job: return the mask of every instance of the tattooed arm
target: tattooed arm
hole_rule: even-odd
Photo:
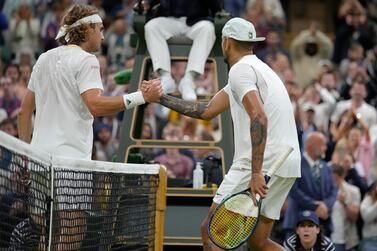
[[[254,202],[256,205],[255,196],[257,192],[263,199],[267,192],[267,188],[262,172],[262,168],[267,135],[267,119],[258,94],[254,91],[250,91],[244,96],[243,100],[243,104],[250,118],[250,131],[252,150],[251,154],[252,156],[251,160],[252,164],[252,177],[250,182],[251,192],[254,199]]]
[[[216,116],[227,109],[229,106],[229,100],[228,96],[225,91],[221,90],[208,102],[188,101],[183,100],[169,95],[163,95],[160,99],[160,104],[171,109],[176,111],[184,115],[195,118],[200,119],[208,120]]]

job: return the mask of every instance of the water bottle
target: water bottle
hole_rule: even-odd
[[[199,162],[197,162],[196,165],[196,167],[193,172],[193,188],[199,189],[197,188],[202,188],[203,184],[203,176],[204,176],[201,163]]]

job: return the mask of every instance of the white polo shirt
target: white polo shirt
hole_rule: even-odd
[[[92,129],[93,117],[82,99],[81,94],[90,89],[99,89],[103,90],[99,68],[99,62],[95,56],[74,45],[61,46],[48,51],[41,55],[33,68],[28,87],[35,95],[36,109],[36,113],[32,139],[31,144],[54,155],[74,158],[87,159],[91,159],[93,140],[93,131]]]
[[[229,72],[229,79],[228,84],[224,87],[224,91],[229,95],[231,112],[233,121],[235,144],[235,152],[233,161],[233,165],[247,168],[251,168],[251,154],[250,119],[242,103],[244,95],[250,91],[257,91],[263,103],[264,110],[268,120],[266,149],[264,154],[263,171],[267,172],[269,168],[276,159],[284,146],[292,146],[294,150],[283,164],[276,174],[282,177],[300,177],[300,163],[301,159],[299,149],[298,139],[293,110],[288,94],[284,85],[278,76],[270,67],[260,60],[254,55],[247,55],[232,66]]]

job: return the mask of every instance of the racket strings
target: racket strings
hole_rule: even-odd
[[[251,232],[255,227],[257,223],[257,216],[246,216],[242,214],[228,210],[224,204],[218,208],[216,213],[214,214],[209,226],[210,230],[211,239],[215,242],[215,244],[225,249],[229,249],[237,247],[243,241],[248,238]]]

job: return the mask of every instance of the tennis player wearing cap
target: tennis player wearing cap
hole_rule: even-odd
[[[38,59],[33,69],[26,94],[22,102],[21,108],[18,119],[19,138],[55,156],[83,159],[91,159],[93,140],[93,132],[92,125],[94,116],[103,116],[119,112],[147,102],[158,101],[162,93],[162,89],[159,79],[149,82],[150,89],[148,93],[139,91],[121,96],[110,97],[102,96],[103,88],[100,75],[99,63],[96,57],[91,53],[99,50],[103,39],[103,24],[98,12],[94,7],[82,5],[73,5],[63,16],[60,29],[56,38],[62,45],[43,53]],[[59,244],[54,250],[78,250],[85,232],[82,228],[86,226],[84,210],[90,207],[90,196],[74,196],[76,191],[81,187],[79,177],[73,176],[65,186],[69,187],[69,191],[64,191],[64,195],[57,198],[63,205],[60,226],[60,233],[66,233],[60,237]],[[35,109],[36,112],[32,139],[32,116]]]
[[[253,250],[285,250],[281,246],[269,239],[270,234],[275,220],[279,219],[281,208],[296,178],[300,176],[300,153],[293,111],[291,103],[284,85],[275,72],[267,65],[256,57],[252,52],[253,43],[265,40],[261,37],[257,37],[253,24],[241,18],[233,18],[226,23],[222,31],[222,48],[224,57],[230,65],[228,84],[214,96],[210,102],[189,102],[166,95],[161,96],[160,103],[165,106],[191,117],[209,120],[230,107],[233,122],[235,150],[233,163],[214,197],[209,213],[202,225],[202,237],[205,250],[218,250],[209,240],[207,230],[208,217],[219,203],[228,195],[250,188],[253,199],[257,193],[264,199],[261,210],[262,216],[256,229],[249,242]],[[295,149],[270,181],[271,187],[267,188],[263,174],[267,172],[282,147],[288,145]]]
[[[329,238],[321,234],[321,230],[319,224],[319,220],[315,212],[306,210],[300,213],[296,226],[296,233],[289,237],[284,242],[284,246],[286,250],[293,251],[299,250],[302,251],[334,251],[335,247]]]

